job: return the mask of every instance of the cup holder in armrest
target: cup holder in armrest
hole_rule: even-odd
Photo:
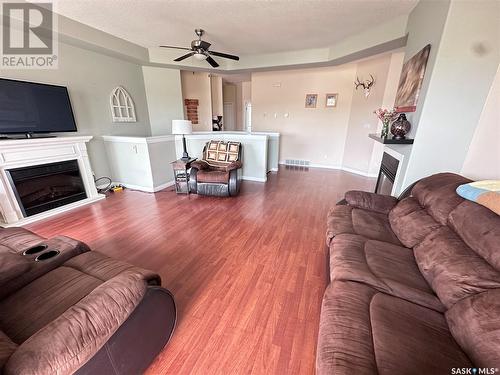
[[[48,251],[43,253],[39,255],[35,258],[35,261],[42,261],[50,259],[58,255],[60,252],[56,250],[50,250]]]
[[[23,255],[31,255],[36,254],[48,248],[46,244],[41,244],[32,247],[28,249],[23,252]]]

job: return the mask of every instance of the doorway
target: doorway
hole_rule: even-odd
[[[223,129],[227,131],[228,130],[235,130],[236,120],[234,105],[232,102],[227,102],[223,104],[223,120],[224,122]]]

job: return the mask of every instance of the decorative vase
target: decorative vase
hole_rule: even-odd
[[[394,139],[405,139],[405,135],[410,131],[411,127],[411,126],[410,122],[406,119],[406,115],[402,112],[397,119],[392,123],[390,130],[392,134]]]
[[[384,120],[381,132],[381,138],[386,138],[388,136],[389,130],[389,120]]]

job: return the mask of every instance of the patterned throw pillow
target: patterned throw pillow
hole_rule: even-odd
[[[204,158],[207,163],[214,166],[226,165],[234,161],[238,160],[238,156],[240,147],[240,143],[236,142],[228,141],[229,142],[221,141],[210,141],[207,146]]]

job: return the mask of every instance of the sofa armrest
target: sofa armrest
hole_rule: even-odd
[[[18,347],[9,359],[4,369],[4,374],[66,374],[73,373],[90,359],[125,321],[140,302],[147,290],[147,284],[142,275],[133,271],[126,271],[100,285],[84,298],[74,305],[53,321],[37,332]]]
[[[195,168],[199,170],[205,170],[210,168],[209,164],[206,162],[202,160],[197,160],[191,163],[191,168]]]
[[[44,246],[45,249],[30,255],[24,255],[21,253],[8,253],[0,254],[1,262],[0,270],[3,274],[0,277],[0,299],[21,288],[37,278],[51,271],[75,256],[85,253],[90,251],[89,247],[83,242],[64,236],[57,236],[43,241],[39,245]],[[35,258],[45,252],[56,250],[59,254],[42,262],[36,262]]]
[[[227,172],[238,169],[242,167],[242,162],[238,160],[236,161],[234,161],[227,165],[220,168]]]
[[[354,207],[373,211],[385,214],[388,214],[391,210],[398,202],[397,198],[390,196],[377,194],[369,192],[359,191],[352,190],[354,191],[348,191],[345,195],[345,199],[349,205]]]

